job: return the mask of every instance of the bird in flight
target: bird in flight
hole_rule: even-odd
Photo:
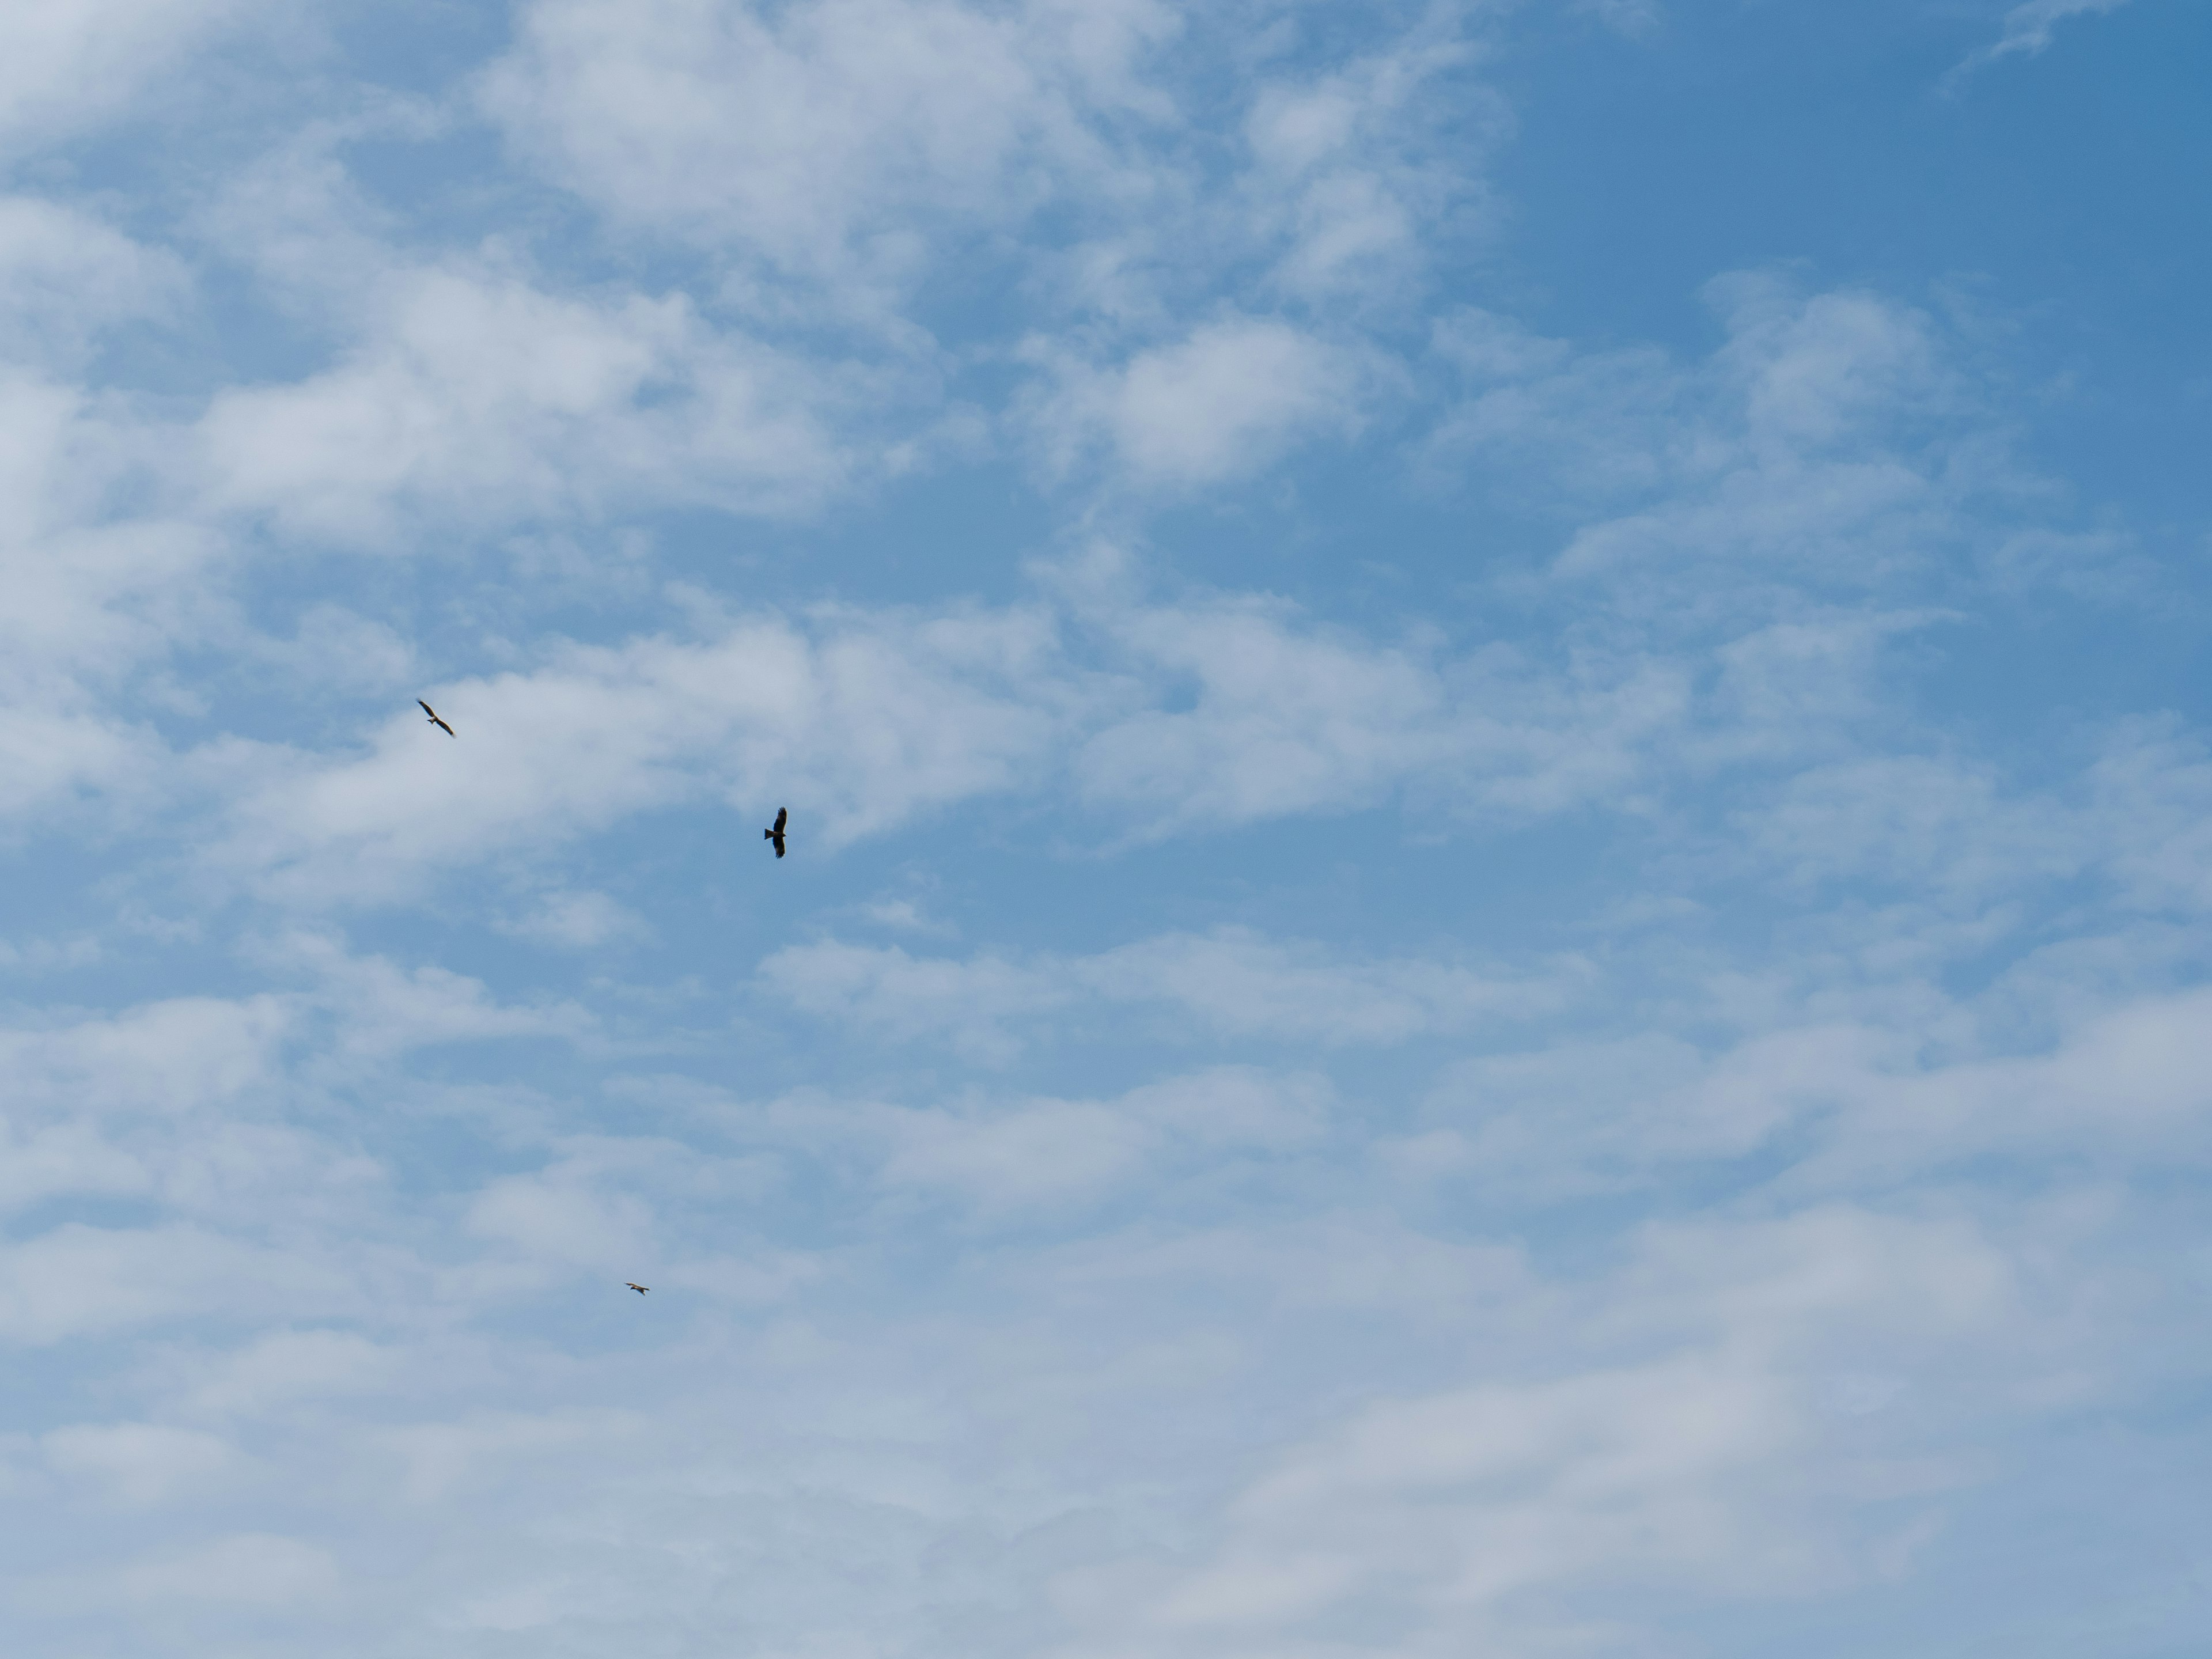
[[[649,1288],[646,1286],[631,1282],[626,1282],[627,1287],[642,1295],[647,1293]]]
[[[445,722],[426,702],[418,698],[418,705],[423,708],[430,722],[444,731],[450,737],[456,736],[452,727]]]
[[[782,859],[786,853],[786,828],[787,818],[787,809],[780,808],[772,828],[763,831],[764,837],[774,844],[776,858]]]

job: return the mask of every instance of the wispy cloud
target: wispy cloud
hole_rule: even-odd
[[[964,242],[1076,195],[1143,189],[1141,175],[1124,179],[1113,133],[1121,122],[1148,125],[1171,118],[1171,106],[1140,78],[1139,65],[1177,33],[1176,14],[1152,0],[1126,0],[1077,9],[1039,3],[999,9],[901,0],[815,0],[769,15],[748,4],[544,0],[525,9],[517,47],[483,77],[483,105],[521,150],[617,221],[714,251],[740,272],[817,285],[859,315],[899,297],[954,236]]]
[[[1058,358],[1048,347],[1032,350],[1054,382],[1032,405],[1029,417],[1037,441],[1055,472],[1066,472],[1093,447],[1102,447],[1140,483],[1182,491],[1251,476],[1308,442],[1355,435],[1384,368],[1371,353],[1322,340],[1279,320],[1237,317],[1202,326],[1182,341],[1142,350],[1106,369]]]
[[[1571,999],[1579,964],[1559,962],[1543,977],[1482,971],[1454,962],[1340,960],[1310,942],[1279,942],[1231,929],[1209,935],[1170,935],[1144,940],[1089,957],[1011,960],[999,956],[918,958],[896,947],[864,947],[833,941],[787,947],[761,963],[763,983],[809,1013],[848,1020],[899,1039],[949,1038],[985,1058],[1010,1058],[1018,1043],[1013,1030],[1051,1015],[1073,1015],[1058,1024],[1083,1030],[1082,1004],[1157,1004],[1213,1035],[1325,1045],[1398,1043],[1422,1035],[1552,1012]]]
[[[112,116],[132,99],[230,30],[282,11],[271,0],[64,0],[62,3],[14,11],[0,23],[0,153],[21,153],[52,144]]]
[[[1969,56],[1950,72],[1946,83],[1954,86],[1980,67],[2010,56],[2037,56],[2050,46],[2060,25],[2071,18],[2104,14],[2118,9],[2129,0],[2027,0],[2005,14],[1998,40]]]

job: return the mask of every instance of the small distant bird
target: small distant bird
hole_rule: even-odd
[[[649,1288],[646,1286],[631,1282],[626,1282],[627,1287],[642,1295],[647,1293]]]
[[[445,722],[426,702],[418,698],[418,705],[423,708],[430,722],[447,732],[449,737],[456,736],[452,727]]]
[[[763,831],[764,838],[773,843],[776,858],[782,859],[786,853],[786,829],[787,819],[787,809],[780,808],[772,828]]]

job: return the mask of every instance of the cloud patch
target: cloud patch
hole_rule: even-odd
[[[1169,934],[1085,957],[917,959],[901,948],[857,946],[834,941],[787,947],[762,962],[761,981],[806,1012],[847,1021],[900,1040],[947,1038],[976,1058],[1005,1060],[1018,1051],[1018,1030],[1051,1015],[1060,1030],[1079,1030],[1086,1006],[1152,1004],[1218,1040],[1255,1038],[1327,1045],[1401,1043],[1419,1036],[1554,1011],[1571,995],[1575,966],[1563,963],[1547,979],[1491,975],[1446,961],[1340,959],[1309,942],[1277,942],[1239,928],[1203,935]]]
[[[1047,358],[1057,384],[1033,406],[1032,419],[1053,470],[1065,473],[1088,453],[1101,450],[1141,487],[1180,491],[1243,478],[1266,469],[1303,443],[1329,435],[1349,438],[1359,429],[1379,372],[1372,354],[1323,340],[1279,319],[1236,315],[1200,327],[1179,341],[1140,350],[1121,363],[1100,368]]]

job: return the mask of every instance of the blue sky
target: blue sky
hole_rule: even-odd
[[[2206,63],[2212,9],[2183,0],[1172,5],[1169,0],[60,1],[0,20],[0,1618],[10,1654],[878,1659],[1555,1659],[1556,1656],[2177,1659],[2212,1640],[2207,1196],[2212,859]]]

